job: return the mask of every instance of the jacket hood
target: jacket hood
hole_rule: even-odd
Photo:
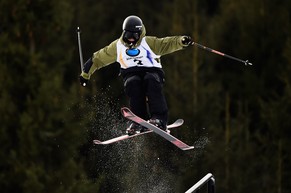
[[[127,43],[125,42],[124,42],[123,38],[122,38],[125,32],[123,31],[120,38],[119,38],[121,42],[121,43],[127,47],[133,47],[134,48],[139,46],[141,42],[141,40],[145,37],[146,33],[146,29],[144,25],[144,23],[142,27],[142,32],[139,39],[135,45],[131,46]]]

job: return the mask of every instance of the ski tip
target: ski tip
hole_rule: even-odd
[[[131,113],[130,109],[126,107],[122,107],[121,110],[122,115],[125,116],[126,116],[130,113]]]
[[[179,119],[178,118],[177,123],[182,124],[184,123],[184,120],[183,119]]]
[[[102,144],[102,142],[98,140],[93,140],[93,143],[96,144]]]
[[[127,107],[123,107],[122,106],[121,111],[124,111],[129,112],[131,110]]]
[[[182,149],[185,150],[183,151],[194,149],[194,146],[190,146]]]

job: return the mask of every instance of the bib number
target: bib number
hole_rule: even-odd
[[[137,62],[137,65],[143,65],[142,61],[140,60],[135,59],[133,60],[136,64]]]

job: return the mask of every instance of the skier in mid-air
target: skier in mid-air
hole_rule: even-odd
[[[161,129],[166,130],[168,119],[168,109],[165,97],[163,92],[164,76],[164,72],[161,65],[160,56],[168,54],[182,49],[192,44],[193,42],[190,36],[175,36],[160,38],[152,36],[146,36],[146,30],[141,19],[136,16],[129,16],[124,20],[122,28],[123,32],[120,38],[114,41],[107,46],[95,52],[92,57],[88,59],[84,66],[83,70],[80,76],[80,82],[82,86],[86,86],[91,76],[96,70],[106,66],[117,61],[120,65],[120,72],[124,82],[125,93],[129,98],[129,105],[133,113],[142,118]],[[131,123],[125,132],[129,135],[132,135],[138,132],[142,132],[147,129],[135,123]]]

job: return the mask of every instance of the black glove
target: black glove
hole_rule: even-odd
[[[192,45],[193,45],[194,42],[193,42],[191,37],[189,36],[183,36],[182,40],[182,44],[186,47]]]
[[[86,87],[88,83],[89,80],[84,78],[81,76],[79,76],[79,79],[81,86]]]

